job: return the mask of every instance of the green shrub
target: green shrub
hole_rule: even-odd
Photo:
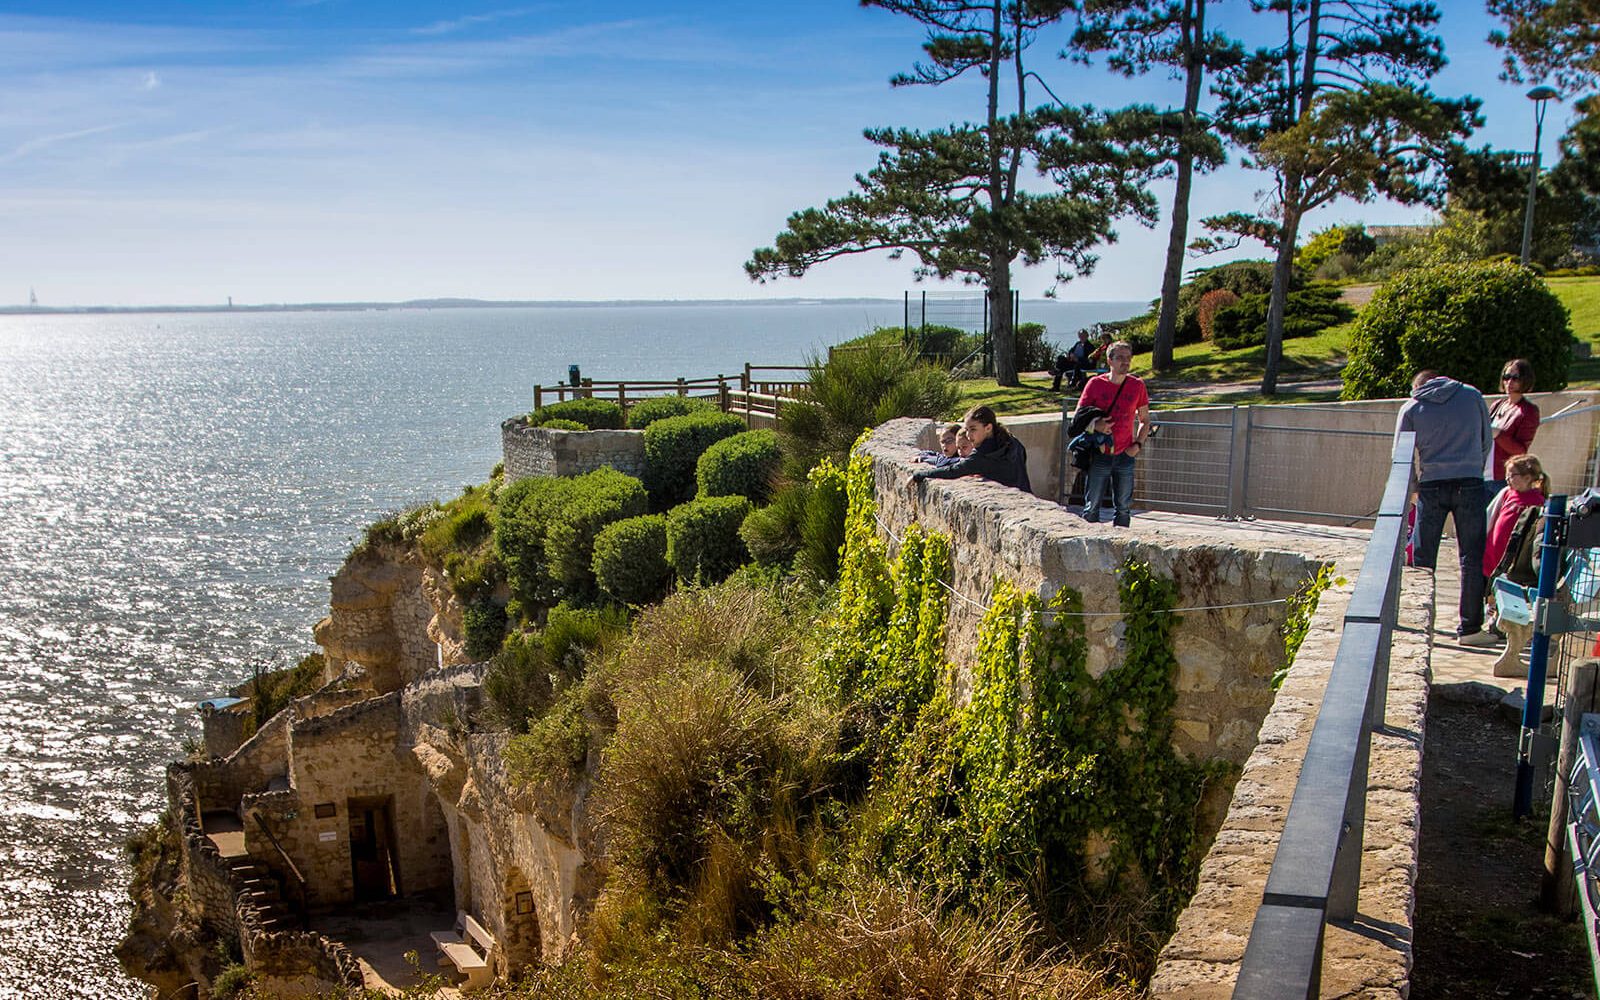
[[[1203,340],[1211,340],[1214,336],[1214,321],[1216,312],[1234,305],[1239,301],[1239,296],[1227,289],[1216,289],[1201,296],[1196,312],[1196,316]]]
[[[672,579],[672,569],[667,562],[666,519],[661,515],[648,515],[619,521],[607,526],[596,536],[592,568],[599,588],[617,601],[631,605],[642,605],[654,602],[664,594]]]
[[[546,550],[546,536],[551,522],[566,507],[577,480],[558,477],[531,477],[519,480],[506,488],[502,494],[494,534],[495,549],[503,566],[512,593],[522,607],[529,609],[553,605],[558,597],[558,585],[551,573]]]
[[[801,544],[796,560],[796,570],[806,579],[826,586],[839,578],[840,551],[845,541],[845,526],[848,501],[844,471],[830,461],[825,461],[811,471],[808,478],[811,489],[807,496],[804,516],[800,523]]]
[[[713,444],[701,454],[696,467],[699,497],[741,495],[758,504],[765,503],[772,491],[772,482],[782,464],[776,432],[769,430],[750,430],[733,435]]]
[[[514,633],[507,637],[485,672],[482,687],[487,721],[515,733],[527,732],[528,722],[545,711],[552,699],[551,664],[544,645],[538,638],[525,633]]]
[[[1061,352],[1061,346],[1045,338],[1046,328],[1044,324],[1036,323],[1021,323],[1015,327],[1015,348],[1016,366],[1019,371],[1034,371],[1048,369],[1053,363],[1055,356]]]
[[[250,685],[251,706],[255,728],[259,728],[296,698],[311,694],[321,686],[326,663],[323,653],[313,652],[301,658],[294,667],[268,671],[260,662],[252,665],[253,673]]]
[[[1318,284],[1288,293],[1284,324],[1284,340],[1312,336],[1328,327],[1347,322],[1355,316],[1355,311],[1341,300],[1341,291],[1335,285]],[[1267,321],[1270,293],[1256,293],[1242,297],[1236,304],[1218,310],[1213,319],[1214,333],[1213,340],[1220,349],[1229,350],[1261,345],[1266,342]]]
[[[629,428],[643,430],[656,421],[670,417],[717,410],[717,405],[707,399],[673,395],[646,398],[632,404],[627,414]]]
[[[712,444],[746,430],[743,420],[731,414],[713,411],[688,414],[656,420],[644,431],[645,481],[653,507],[661,512],[694,496],[696,465],[702,453]]]
[[[575,422],[587,429],[622,429],[625,425],[623,410],[616,401],[592,398],[578,398],[543,406],[533,412],[529,419],[529,426],[540,426],[550,419],[560,419]]]
[[[566,678],[582,677],[585,657],[628,631],[628,616],[624,610],[613,607],[590,609],[574,608],[564,603],[551,609],[541,638],[550,663]]]
[[[254,977],[247,967],[241,964],[230,964],[222,970],[212,982],[211,995],[219,1000],[229,1000],[244,996],[254,981]]]
[[[783,447],[785,470],[791,479],[801,479],[824,456],[841,462],[862,430],[898,417],[911,416],[941,418],[948,414],[960,401],[960,389],[944,370],[920,362],[914,352],[901,347],[873,344],[863,350],[837,351],[827,363],[813,357],[809,367],[809,381],[797,391],[798,403],[781,406],[778,431]]]
[[[748,554],[738,532],[751,507],[747,498],[739,495],[699,499],[676,507],[667,514],[667,559],[679,580],[706,586],[721,581],[748,559]]]
[[[545,419],[539,426],[545,429],[554,430],[579,431],[587,431],[591,428],[574,420],[559,418]]]
[[[463,609],[463,625],[465,653],[470,660],[475,662],[487,659],[495,654],[502,644],[507,624],[507,615],[504,607],[490,599],[485,598],[466,605]]]
[[[572,479],[562,507],[552,516],[546,534],[544,546],[550,572],[570,597],[587,598],[595,582],[592,567],[594,538],[600,529],[611,523],[647,513],[648,500],[644,487],[639,480],[607,467]]]
[[[774,493],[768,506],[751,510],[740,529],[740,536],[754,560],[763,566],[787,567],[798,553],[801,543],[801,525],[805,517],[808,498],[812,488],[809,483],[791,483]]]
[[[563,689],[546,711],[529,721],[524,734],[513,736],[505,749],[505,759],[513,775],[523,781],[558,786],[569,783],[584,767],[590,743],[590,732],[584,716],[584,688],[574,684]]]
[[[1541,391],[1565,388],[1571,353],[1571,335],[1566,308],[1535,273],[1512,262],[1479,262],[1436,266],[1404,272],[1380,288],[1353,327],[1349,362],[1344,371],[1343,399],[1406,397],[1412,378],[1417,371],[1430,368],[1489,392],[1499,392],[1499,375],[1507,358],[1524,357],[1532,363]]]

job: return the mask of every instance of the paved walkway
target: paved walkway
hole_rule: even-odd
[[[1523,678],[1495,677],[1491,668],[1505,647],[1502,642],[1488,648],[1465,647],[1456,642],[1455,630],[1458,623],[1458,605],[1460,589],[1460,572],[1455,539],[1446,537],[1441,544],[1435,576],[1436,603],[1432,634],[1431,681],[1433,686],[1466,684],[1474,682],[1494,687],[1506,693],[1521,689],[1525,683]],[[1523,665],[1527,662],[1524,650]]]

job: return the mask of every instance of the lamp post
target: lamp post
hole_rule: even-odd
[[[1526,96],[1535,103],[1536,132],[1527,197],[1520,260],[1523,265],[1527,265],[1530,259],[1537,184],[1540,170],[1542,125],[1548,101],[1558,97],[1558,91],[1548,86],[1539,86],[1529,91]]]

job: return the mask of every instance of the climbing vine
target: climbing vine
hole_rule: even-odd
[[[1206,783],[1218,768],[1182,759],[1173,749],[1176,661],[1172,645],[1177,586],[1137,561],[1124,564],[1116,581],[1123,618],[1122,660],[1098,678],[1090,677],[1082,595],[1064,587],[1046,602],[998,578],[979,626],[969,701],[958,705],[950,698],[943,652],[948,611],[949,542],[945,536],[909,527],[893,560],[879,535],[870,458],[856,454],[846,472],[848,507],[838,597],[817,664],[830,692],[863,726],[855,751],[869,774],[858,851],[922,880],[952,899],[976,899],[1005,884],[1084,885],[1151,896],[1171,915],[1191,889],[1196,866],[1195,815]],[[1091,858],[1089,844],[1106,845]]]
[[[1321,594],[1334,582],[1344,583],[1342,576],[1336,582],[1333,573],[1333,564],[1329,563],[1321,566],[1287,601],[1287,613],[1281,632],[1284,638],[1285,654],[1283,665],[1275,671],[1271,680],[1271,687],[1275,691],[1280,688],[1295,660],[1299,649],[1309,630],[1310,621],[1319,603]]]

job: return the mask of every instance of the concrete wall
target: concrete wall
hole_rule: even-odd
[[[575,476],[609,466],[634,477],[642,477],[644,469],[643,432],[634,430],[571,431],[527,426],[524,417],[513,417],[502,422],[502,441],[506,483],[532,476]]]
[[[1192,513],[1234,513],[1264,518],[1362,524],[1379,503],[1397,413],[1403,399],[1340,403],[1189,407],[1154,411],[1162,430],[1138,460],[1135,501],[1140,508]],[[1600,390],[1576,390],[1532,395],[1544,418],[1531,450],[1542,459],[1558,492],[1575,493],[1594,482],[1593,454],[1600,427],[1600,411],[1554,417],[1562,411],[1600,404]],[[1037,495],[1055,500],[1060,482],[1061,418],[1053,413],[1001,419],[1028,448],[1030,477]]]

